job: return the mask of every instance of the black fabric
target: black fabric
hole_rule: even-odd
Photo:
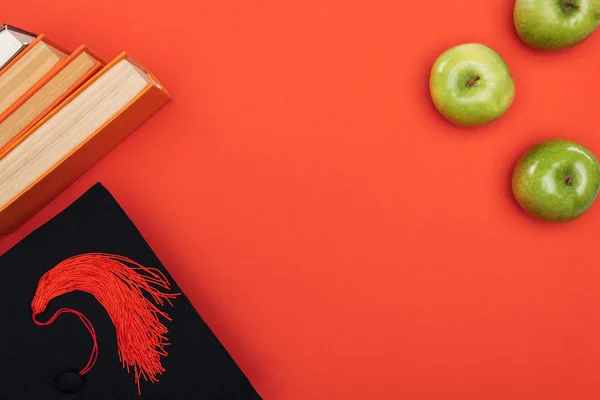
[[[163,271],[173,285],[172,292],[182,291],[157,258],[136,228],[111,195],[101,184],[97,184],[64,211],[29,236],[0,258],[0,400],[53,400],[140,399],[259,400],[260,398],[248,380],[184,295],[175,298],[173,308],[166,304],[165,309],[173,321],[161,320],[169,329],[168,356],[161,358],[166,371],[158,377],[160,382],[153,384],[142,381],[140,397],[132,374],[122,367],[118,355],[115,330],[107,313],[91,294],[80,292],[72,292],[52,300],[46,311],[37,318],[45,322],[60,308],[73,308],[83,313],[94,325],[98,338],[99,356],[95,367],[80,381],[70,373],[79,371],[88,361],[92,344],[91,336],[79,319],[71,314],[62,314],[52,325],[41,327],[32,322],[30,304],[39,280],[44,273],[66,258],[82,253],[97,252],[111,253],[127,257],[149,267],[157,268]]]

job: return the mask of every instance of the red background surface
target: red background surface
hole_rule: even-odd
[[[417,2],[333,0],[248,1],[244,0],[163,1],[157,2],[105,0],[96,6],[77,0],[54,2],[2,2],[2,21],[43,33],[73,49],[83,42],[108,60],[125,49],[153,70],[175,99],[15,234],[0,238],[3,251],[69,204],[98,180],[111,190],[257,389],[267,400],[376,399],[599,399],[600,345],[598,235],[600,211],[598,204],[581,219],[563,226],[533,221],[518,208],[510,193],[510,171],[521,153],[537,141],[558,136],[579,141],[600,156],[597,95],[600,91],[600,34],[574,49],[552,55],[533,51],[520,42],[512,26],[511,0]],[[506,116],[492,125],[470,130],[452,126],[437,114],[428,95],[428,75],[434,59],[448,47],[470,41],[482,42],[501,52],[515,75],[516,101]]]

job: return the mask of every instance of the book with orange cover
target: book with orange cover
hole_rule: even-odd
[[[47,36],[44,34],[39,34],[25,47],[5,65],[3,67],[0,71],[0,77],[5,73],[13,66],[17,63],[31,51],[37,44],[41,42],[46,43],[63,51],[65,50],[64,48],[53,41]]]
[[[105,64],[102,59],[93,53],[85,46],[81,46],[49,72],[36,84],[3,113],[0,116],[0,158],[4,157],[11,143],[15,142],[30,128],[92,76]]]
[[[0,71],[0,116],[6,111],[42,79],[45,75],[58,68],[64,63],[70,52],[58,44],[49,39],[46,35],[41,34],[28,46]]]
[[[0,159],[0,234],[14,230],[61,192],[111,150],[170,99],[170,95],[151,72],[123,52],[92,77],[18,139],[10,144],[4,157]]]

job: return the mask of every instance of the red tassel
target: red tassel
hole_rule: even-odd
[[[158,381],[157,376],[164,372],[160,357],[168,355],[165,349],[168,330],[159,320],[159,316],[169,320],[169,316],[144,296],[145,291],[157,305],[163,306],[165,301],[172,305],[171,300],[180,294],[163,293],[160,289],[170,290],[170,284],[164,274],[159,270],[145,267],[125,257],[100,253],[89,253],[70,258],[60,263],[46,273],[40,280],[32,303],[33,319],[37,325],[44,326],[53,323],[60,314],[72,313],[79,317],[90,333],[94,342],[92,353],[86,366],[80,372],[81,376],[90,371],[96,362],[98,351],[95,331],[91,323],[83,314],[71,309],[59,309],[49,321],[44,323],[37,321],[36,316],[44,311],[52,299],[72,291],[83,291],[92,294],[107,311],[116,329],[118,352],[122,364],[129,372],[133,368],[136,384],[141,395],[140,378],[153,383]]]

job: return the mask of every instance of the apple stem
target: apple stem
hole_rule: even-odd
[[[476,76],[476,77],[468,81],[467,80],[466,87],[470,87],[471,86],[481,79],[480,76]]]
[[[565,182],[568,186],[572,186],[573,182],[573,180],[571,176],[569,175],[567,175],[565,179]]]
[[[565,9],[568,8],[580,9],[580,6],[578,5],[565,0],[564,2],[563,0],[563,6]]]

